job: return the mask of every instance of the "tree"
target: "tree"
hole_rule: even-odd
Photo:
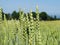
[[[2,20],[4,20],[4,12],[2,12]]]
[[[10,20],[10,13],[6,14],[8,13],[4,14],[6,15],[6,19],[9,20]]]
[[[56,20],[57,19],[55,14],[54,16],[54,20]]]
[[[36,12],[32,12],[33,16],[33,18],[36,18]]]
[[[40,19],[43,20],[47,20],[48,14],[45,12],[41,12],[39,15]]]
[[[34,20],[36,20],[36,12],[32,12]]]
[[[19,13],[15,11],[13,11],[12,15],[11,15],[13,19],[17,19],[18,21],[19,17]]]

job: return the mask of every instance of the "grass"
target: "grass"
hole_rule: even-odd
[[[31,45],[37,44],[36,45],[39,45],[39,43],[42,45],[59,45],[60,43],[59,42],[60,42],[60,21],[40,21],[39,23],[40,23],[39,27],[40,27],[40,33],[39,30],[36,29],[34,27],[35,31],[33,33],[32,32],[30,36],[34,34],[35,36],[33,37],[33,39],[32,39],[33,43]],[[4,23],[4,22],[2,24],[0,24],[0,43],[1,45],[25,45],[25,44],[28,45],[28,42],[31,43],[28,41],[28,35],[27,35],[27,32],[26,32],[27,30],[25,31],[25,33],[22,31],[25,30],[24,28],[23,30],[20,29],[20,25],[19,25],[20,24],[19,21],[16,21],[16,20],[7,21]],[[39,36],[38,33],[40,34],[40,38],[38,38]],[[39,39],[41,38],[41,42],[39,42],[40,40]],[[33,23],[36,24],[36,22]],[[23,27],[22,27],[23,28]],[[24,33],[24,34],[23,33]],[[24,43],[23,43],[24,42]],[[39,43],[38,42],[39,42]]]

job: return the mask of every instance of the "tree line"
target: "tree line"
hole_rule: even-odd
[[[20,16],[19,12],[14,11],[10,14],[11,13],[6,13],[2,12],[2,18],[4,21],[4,13],[5,15],[7,20],[9,20],[14,19],[15,21],[15,19],[18,20],[19,20],[19,14]],[[56,15],[53,16],[55,17],[50,16],[45,12],[40,12],[39,15],[39,20],[45,20],[43,21],[50,20],[60,20],[60,19],[56,17]],[[32,12],[33,16],[33,17],[36,21],[36,12]],[[22,10],[21,13],[24,13],[24,18],[26,16],[26,12],[25,14]],[[28,11],[27,15],[28,13],[29,20],[30,18],[29,12]]]

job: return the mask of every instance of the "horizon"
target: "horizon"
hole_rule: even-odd
[[[60,0],[48,0],[50,1],[46,0],[47,1],[39,0],[14,0],[16,1],[12,0],[0,0],[0,7],[3,8],[3,12],[8,13],[12,13],[14,10],[19,11],[19,7],[20,8],[25,12],[29,12],[31,8],[34,12],[36,10],[36,6],[37,4],[39,8],[39,12],[48,12],[46,13],[52,16],[55,15],[59,17],[60,15],[60,8],[59,3],[60,5]]]

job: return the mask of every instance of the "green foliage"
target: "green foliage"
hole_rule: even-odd
[[[42,12],[39,14],[40,18],[40,19],[45,20],[47,20],[49,18],[47,13],[46,12]]]
[[[11,15],[13,19],[14,19],[18,20],[19,18],[19,13],[15,11],[13,11],[12,15]]]

